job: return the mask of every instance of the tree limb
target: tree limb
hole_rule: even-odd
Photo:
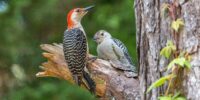
[[[100,97],[100,99],[110,99],[114,98],[117,100],[140,100],[139,89],[139,83],[138,79],[130,78],[125,77],[125,76],[122,71],[116,69],[112,67],[112,65],[107,61],[99,59],[98,59],[94,61],[88,61],[87,68],[91,77],[95,81],[96,85],[96,95]],[[47,51],[43,53],[43,56],[48,59],[48,61],[43,63],[42,64],[41,69],[42,67],[43,72],[39,72],[35,75],[38,77],[49,77],[47,76],[60,78],[68,81],[74,84],[74,82],[70,72],[67,67],[67,65],[64,59],[62,44],[58,44],[54,43],[53,45],[47,44],[42,44],[40,48],[44,50]],[[93,55],[89,55],[90,58]],[[83,84],[83,87],[87,86]]]

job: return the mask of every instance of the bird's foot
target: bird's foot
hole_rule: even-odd
[[[97,60],[97,57],[91,57],[87,60],[90,62],[93,62]]]

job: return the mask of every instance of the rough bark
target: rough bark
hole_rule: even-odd
[[[157,100],[157,97],[162,94],[165,88],[163,87],[154,89],[149,93],[146,94],[146,91],[149,86],[158,79],[166,73],[162,71],[169,61],[159,55],[160,51],[165,45],[168,40],[173,40],[173,39],[170,33],[172,33],[171,27],[170,22],[171,24],[171,20],[168,16],[167,18],[161,17],[161,5],[166,2],[173,1],[171,0],[135,0],[136,23],[137,27],[137,40],[138,58],[140,69],[140,74],[139,78],[141,91],[140,90],[142,100]],[[180,17],[184,19],[185,25],[180,33],[179,37],[178,48],[182,50],[186,50],[188,52],[192,55],[192,60],[191,62],[192,68],[189,74],[183,80],[183,90],[188,100],[199,100],[200,96],[200,69],[200,12],[200,6],[199,8],[200,0],[179,0],[181,9],[181,13]]]
[[[94,61],[88,61],[87,67],[89,72],[96,84],[96,94],[103,100],[110,100],[114,98],[116,99],[114,100],[140,100],[139,89],[139,81],[138,79],[130,78],[125,77],[124,73],[121,71],[116,69],[107,61],[99,59],[98,59]],[[64,59],[63,51],[62,46],[61,44],[47,45],[49,44],[44,44],[40,47],[44,50],[49,53],[43,53],[43,56],[48,59],[48,61],[43,63],[41,69],[42,67],[43,71],[36,74],[37,77],[45,77],[49,76],[64,79],[71,82],[72,83],[74,83],[71,75],[69,69],[68,71],[67,65]],[[92,57],[92,55],[89,56]],[[82,85],[85,86],[85,84]]]

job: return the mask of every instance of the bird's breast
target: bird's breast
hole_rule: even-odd
[[[99,45],[98,45],[97,49],[98,55],[99,55],[104,59],[114,60],[118,58],[117,57],[114,52],[112,47],[112,43],[107,42],[103,42]]]

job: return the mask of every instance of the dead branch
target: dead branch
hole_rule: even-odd
[[[103,100],[108,100],[114,98],[116,99],[114,100],[140,100],[139,89],[139,80],[137,79],[131,78],[127,78],[123,73],[123,71],[118,70],[112,67],[112,65],[107,61],[99,59],[98,59],[94,61],[88,61],[87,70],[88,68],[89,73],[95,82],[96,84],[96,95],[97,95]],[[73,84],[74,82],[71,75],[70,71],[68,70],[66,62],[65,62],[62,48],[62,44],[56,44],[54,43],[53,45],[47,44],[42,44],[40,48],[44,50],[43,56],[48,59],[48,61],[43,63],[42,64],[41,69],[42,67],[43,72],[39,72],[35,75],[38,77],[49,77],[47,76],[60,78],[70,82]],[[92,58],[92,55],[88,56]],[[83,87],[85,86],[83,83]]]

